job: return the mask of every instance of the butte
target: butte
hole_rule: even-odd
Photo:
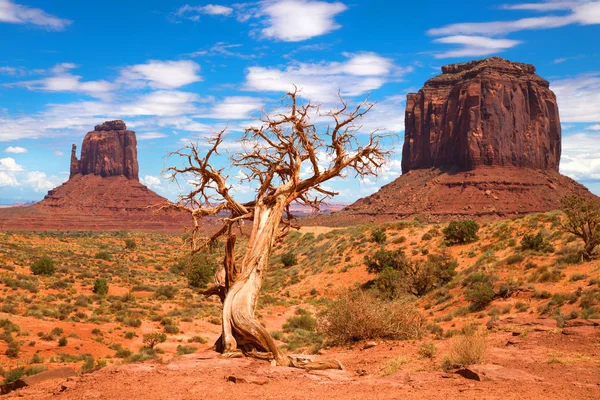
[[[86,134],[82,144],[80,160],[76,156],[76,144],[72,145],[69,179],[60,186],[49,191],[42,201],[28,207],[14,207],[0,210],[0,230],[59,230],[63,231],[76,230],[93,230],[98,231],[133,230],[181,232],[192,224],[190,217],[182,212],[158,212],[158,207],[168,201],[140,183],[138,176],[137,144],[135,131],[127,130],[126,124],[121,119],[97,125],[94,130]]]
[[[559,209],[561,197],[572,194],[588,197],[596,197],[583,186],[559,173],[561,150],[561,127],[556,96],[550,89],[548,82],[536,74],[534,65],[513,62],[497,57],[444,66],[441,74],[428,80],[419,92],[408,94],[405,115],[405,135],[402,153],[402,175],[372,195],[361,199],[331,216],[321,216],[310,222],[334,226],[361,223],[378,223],[420,216],[430,221],[471,218],[504,218]]]

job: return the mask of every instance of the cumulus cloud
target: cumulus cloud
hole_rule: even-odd
[[[555,92],[559,106],[560,112],[560,117],[562,122],[587,122],[589,123],[600,122],[600,73],[590,73],[571,78],[555,80],[551,82],[551,89]]]
[[[23,182],[28,185],[36,192],[45,192],[52,189],[57,186],[60,182],[57,177],[49,178],[44,172],[36,171],[28,172],[24,181]]]
[[[597,125],[592,125],[586,128],[588,130],[596,131],[600,131],[600,124],[595,124]]]
[[[260,14],[266,17],[266,27],[262,29],[261,33],[265,37],[288,42],[296,42],[305,40],[328,33],[341,27],[334,19],[336,15],[348,9],[343,3],[339,2],[332,3],[321,1],[297,0],[272,1],[262,1],[261,6]]]
[[[454,35],[433,40],[437,43],[460,45],[458,49],[434,54],[436,58],[469,57],[480,56],[484,56],[500,52],[513,47],[523,42],[520,41],[505,39],[497,39],[480,36]]]
[[[16,146],[10,146],[3,150],[7,153],[19,154],[23,153],[27,153],[28,151],[27,149],[22,147]]]
[[[140,64],[127,67],[122,70],[118,81],[134,87],[143,87],[148,86],[152,88],[163,89],[173,89],[203,80],[199,74],[200,70],[200,66],[195,62],[190,60],[170,61],[151,60],[144,64]]]
[[[577,180],[600,180],[600,155],[597,150],[600,148],[600,134],[594,133],[576,133],[571,135],[567,135],[563,137],[563,150],[560,167],[561,173]]]
[[[29,7],[18,4],[10,0],[0,0],[0,22],[16,24],[26,24],[33,25],[45,28],[49,30],[62,30],[72,22],[66,19],[60,18],[44,11],[42,9]]]
[[[374,89],[378,89],[391,79],[396,78],[410,71],[412,68],[403,68],[394,66],[392,60],[370,52],[353,54],[349,53],[342,54],[348,59],[344,62],[314,63],[294,63],[284,69],[258,66],[248,68],[246,77],[245,88],[249,90],[285,92],[293,90],[295,85],[302,90],[300,94],[315,101],[324,102],[335,100],[339,91],[345,96],[353,96],[362,95]]]
[[[12,157],[9,157],[5,158],[0,158],[0,171],[11,172],[15,172],[22,171],[23,167],[20,165],[16,163],[15,159],[11,158]]]
[[[149,175],[145,175],[144,177],[140,179],[141,183],[151,188],[155,188],[161,185],[161,179],[155,176]]]
[[[59,150],[55,150],[53,153],[55,156],[60,157],[64,156],[64,153],[63,152]]]

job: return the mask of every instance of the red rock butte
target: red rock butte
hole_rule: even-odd
[[[583,186],[558,173],[561,153],[561,128],[556,98],[547,81],[535,74],[534,65],[513,62],[497,57],[442,67],[442,74],[428,80],[419,92],[408,94],[405,115],[405,136],[402,154],[402,176],[381,188],[377,193],[359,200],[341,211],[330,216],[322,216],[311,222],[329,225],[345,225],[360,222],[384,222],[421,215],[433,221],[461,218],[502,218],[531,213],[549,211],[559,208],[561,198],[570,194],[596,197]]]
[[[80,160],[76,155],[76,144],[72,146],[69,180],[60,186],[49,191],[43,200],[32,206],[0,209],[0,230],[140,230],[182,232],[191,225],[191,218],[183,213],[174,211],[168,212],[158,211],[159,206],[164,204],[168,201],[140,183],[138,177],[137,145],[135,132],[127,130],[125,122],[118,120],[105,122],[86,134],[82,144]]]

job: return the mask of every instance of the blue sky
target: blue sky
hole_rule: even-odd
[[[323,109],[335,107],[338,89],[351,104],[367,97],[379,103],[363,123],[363,133],[380,127],[399,134],[399,139],[387,144],[397,149],[395,155],[378,180],[337,179],[329,186],[341,193],[335,201],[352,201],[373,192],[399,175],[405,94],[417,90],[445,64],[497,55],[516,61],[535,64],[540,75],[549,80],[558,98],[563,128],[563,155],[561,171],[600,192],[600,1],[426,1],[408,2],[375,0],[333,1],[291,0],[246,2],[199,2],[113,0],[100,2],[21,0],[0,0],[0,203],[37,200],[68,177],[70,144],[80,145],[85,133],[104,120],[121,118],[137,133],[141,181],[157,192],[174,200],[180,188],[161,178],[166,153],[180,148],[189,138],[203,143],[210,132],[228,126],[227,149],[235,151],[243,127],[255,124],[261,109],[277,109],[282,94],[296,84],[303,89],[303,96],[323,105]],[[234,179],[240,171],[231,170],[231,182],[241,198],[249,196],[249,190]]]

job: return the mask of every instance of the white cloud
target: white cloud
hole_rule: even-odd
[[[150,188],[155,188],[161,185],[162,182],[160,178],[150,175],[145,175],[144,177],[140,179],[141,183],[149,187]]]
[[[23,170],[22,166],[16,163],[15,159],[9,157],[7,158],[0,158],[0,171],[11,172],[18,172]]]
[[[205,6],[191,6],[187,4],[178,9],[175,15],[187,18],[194,21],[198,21],[200,18],[200,14],[214,15],[223,16],[228,16],[232,14],[234,8],[227,7],[225,6],[209,4]]]
[[[600,148],[600,134],[584,133],[577,133],[563,137],[563,149],[560,167],[560,172],[576,180],[600,180],[600,155],[597,150]]]
[[[570,78],[551,81],[551,88],[556,94],[560,112],[560,117],[562,122],[587,122],[589,123],[600,122],[600,73],[592,73]]]
[[[165,61],[151,60],[144,64],[135,65],[124,68],[118,81],[136,87],[143,87],[148,86],[152,88],[165,89],[173,89],[203,80],[199,74],[200,70],[200,65],[191,60],[169,61]]]
[[[536,29],[547,29],[560,27],[573,24],[587,25],[600,23],[600,1],[584,1],[576,2],[561,2],[560,4],[548,1],[534,4],[524,4],[505,7],[514,10],[531,10],[545,12],[545,11],[568,10],[568,14],[559,16],[553,15],[547,15],[536,17],[524,18],[516,20],[502,21],[451,24],[440,28],[429,29],[427,34],[435,36],[458,35],[503,35],[518,31]]]
[[[263,67],[250,67],[247,71],[245,86],[247,90],[286,92],[294,89],[293,84],[302,90],[300,94],[305,97],[320,102],[335,100],[339,91],[345,96],[353,96],[362,95],[374,89],[378,89],[391,79],[410,71],[412,69],[395,67],[392,61],[375,53],[359,53],[355,54],[343,53],[347,60],[342,62],[317,63],[313,64],[303,63],[295,63],[284,69]]]
[[[59,150],[55,150],[53,153],[55,156],[60,157],[64,156],[64,153],[63,152]]]
[[[144,132],[142,133],[137,133],[136,135],[138,140],[148,140],[164,138],[168,137],[168,135],[160,132]]]
[[[332,3],[321,1],[297,0],[271,0],[262,2],[259,14],[266,17],[266,22],[267,26],[261,32],[264,37],[271,38],[282,41],[295,42],[301,41],[325,34],[341,27],[335,22],[334,17],[348,8],[343,3],[339,2]]]
[[[0,170],[0,187],[15,186],[19,184],[14,174],[10,174],[6,172]]]
[[[7,153],[12,153],[16,154],[27,153],[28,151],[26,148],[15,146],[16,147],[10,146],[3,150]]]
[[[220,102],[214,105],[212,112],[207,116],[211,118],[233,120],[238,119],[247,119],[252,117],[251,113],[261,110],[264,105],[263,100],[257,98],[246,96],[232,96],[230,97],[226,97]]]
[[[366,133],[370,133],[376,130],[383,132],[396,133],[403,132],[405,128],[404,123],[406,95],[402,95],[390,96],[376,103],[369,113],[367,113],[360,122],[361,127],[360,132]]]
[[[60,63],[48,71],[55,75],[48,77],[35,80],[17,82],[4,85],[8,87],[25,87],[31,90],[35,90],[53,92],[63,92],[84,93],[96,97],[104,97],[110,92],[116,88],[116,85],[105,80],[89,81],[81,81],[82,77],[78,75],[73,75],[67,71],[76,68],[76,65],[71,63]]]
[[[51,178],[47,177],[46,173],[38,171],[34,171],[32,172],[28,172],[24,183],[30,185],[32,189],[36,192],[44,192],[52,189],[57,186],[61,182],[55,177]]]
[[[595,124],[597,125],[592,125],[586,128],[586,130],[599,131],[600,131],[600,124]]]
[[[505,39],[497,39],[480,36],[454,35],[436,39],[433,41],[437,43],[461,45],[458,49],[457,49],[435,54],[435,58],[465,57],[484,56],[500,52],[513,47],[523,42],[520,41]]]
[[[19,24],[27,24],[36,25],[51,30],[62,30],[71,23],[71,21],[57,17],[38,8],[33,8],[17,4],[10,0],[0,0],[0,22]]]

